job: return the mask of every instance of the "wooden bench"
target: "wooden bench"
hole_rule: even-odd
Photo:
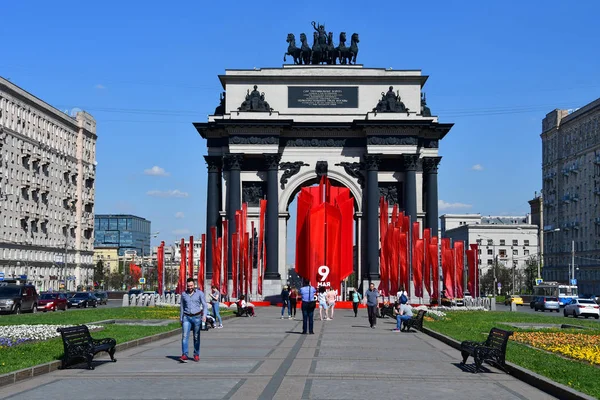
[[[422,331],[423,327],[423,318],[425,315],[427,311],[425,310],[419,310],[416,316],[411,317],[411,319],[404,322],[404,329],[406,329],[406,331],[410,331],[410,328],[414,327],[416,329],[420,331]]]
[[[464,365],[470,355],[474,358],[476,367],[475,372],[476,374],[484,361],[485,361],[500,368],[506,372],[505,363],[505,358],[507,345],[509,338],[513,333],[512,331],[508,331],[496,328],[492,328],[489,333],[487,340],[483,342],[465,341],[461,342],[461,352],[463,359],[461,363]]]
[[[93,371],[92,361],[94,356],[98,353],[104,351],[108,352],[113,363],[117,361],[114,357],[116,340],[111,338],[97,339],[93,339],[90,334],[88,327],[85,325],[73,326],[75,327],[58,328],[56,331],[61,333],[64,347],[64,355],[62,361],[61,369],[66,368],[70,361],[77,359],[84,359],[87,363],[87,368]]]

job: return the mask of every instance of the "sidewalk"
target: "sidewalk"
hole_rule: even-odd
[[[315,321],[315,335],[301,335],[301,314],[296,315],[299,320],[281,320],[279,308],[257,308],[257,318],[237,318],[225,321],[225,328],[202,333],[201,362],[181,364],[177,360],[181,353],[179,336],[116,353],[117,363],[96,363],[96,369],[92,371],[77,368],[54,372],[2,388],[2,399],[49,399],[66,397],[80,400],[95,399],[325,399],[406,398],[419,399],[548,399],[552,397],[504,373],[486,365],[487,371],[474,374],[459,364],[461,358],[458,351],[422,333],[394,333],[395,322],[390,319],[379,320],[376,329],[369,329],[365,310],[359,310],[359,318],[354,318],[351,310],[337,310],[334,321]]]

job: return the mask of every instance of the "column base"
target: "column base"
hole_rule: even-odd
[[[281,280],[281,275],[277,272],[266,272],[264,278],[266,280]]]

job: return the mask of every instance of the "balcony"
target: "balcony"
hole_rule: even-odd
[[[571,196],[571,200],[576,202],[579,201],[579,197],[578,194],[574,194]]]
[[[593,193],[596,195],[600,195],[600,187],[595,187]]]
[[[578,164],[576,163],[569,167],[569,171],[576,174],[580,172],[580,169]]]
[[[561,171],[564,176],[568,176],[570,172],[569,168],[563,168]]]

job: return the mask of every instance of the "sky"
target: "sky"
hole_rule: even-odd
[[[596,0],[527,2],[521,1],[459,1],[401,2],[328,1],[315,3],[269,1],[251,2],[180,1],[169,3],[154,1],[53,2],[34,0],[2,2],[0,32],[0,75],[66,113],[85,109],[97,120],[97,148],[96,213],[131,213],[151,220],[153,232],[160,231],[156,240],[172,241],[205,231],[206,189],[205,143],[191,124],[205,121],[219,103],[220,84],[217,77],[228,69],[246,69],[281,66],[288,33],[312,32],[311,21],[323,22],[329,32],[360,33],[358,62],[366,67],[421,70],[429,79],[424,87],[429,107],[440,122],[456,124],[440,144],[439,195],[441,213],[480,213],[484,215],[523,215],[529,212],[528,202],[541,188],[541,119],[554,108],[576,109],[600,97],[600,57],[597,27],[600,3]]]

